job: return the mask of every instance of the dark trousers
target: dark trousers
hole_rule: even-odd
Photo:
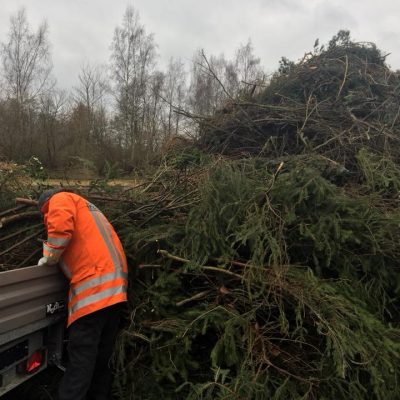
[[[68,350],[69,362],[67,366],[66,371],[59,385],[59,400],[109,400],[112,376],[110,366],[110,359],[112,355],[118,331],[118,327],[121,313],[122,302],[80,318],[71,324],[69,328],[69,341]]]

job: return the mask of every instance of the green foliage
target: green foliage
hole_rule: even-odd
[[[172,152],[172,153],[168,155],[168,164],[180,170],[183,170],[192,167],[196,167],[202,164],[202,159],[204,158],[204,154],[201,153],[199,149],[194,148],[190,147],[192,148],[187,148],[182,151],[176,153]]]
[[[295,63],[283,57],[280,62],[278,72],[272,80],[269,87],[265,90],[263,95],[264,101],[278,101],[279,97],[286,96],[293,100],[307,101],[311,95],[319,100],[326,100],[332,97],[337,97],[338,93],[343,96],[345,103],[349,103],[350,94],[359,101],[362,94],[376,95],[384,93],[379,86],[384,83],[386,67],[381,53],[373,43],[356,43],[351,39],[349,31],[340,31],[330,41],[327,47],[323,46],[314,46],[313,52],[307,54],[301,62]],[[363,66],[377,79],[373,85],[369,76],[356,73],[356,69]]]
[[[292,61],[291,61],[285,57],[282,57],[279,63],[278,73],[281,75],[289,74],[294,66],[295,68],[295,63]]]
[[[343,47],[350,46],[354,44],[350,36],[350,31],[346,30],[340,30],[337,35],[334,35],[332,39],[329,42],[329,49],[332,49],[339,46],[339,47]]]
[[[256,179],[248,178],[245,173],[240,170],[241,166],[233,164],[217,164],[211,168],[201,187],[199,206],[193,208],[189,215],[183,245],[187,254],[199,261],[205,260],[210,256],[223,256],[228,259],[234,255],[234,250],[231,246],[231,236],[236,230],[245,216],[247,206],[252,198],[258,184]],[[248,166],[244,165],[244,169]]]
[[[184,218],[171,225],[171,220],[160,219],[125,237],[136,247],[136,256],[140,262],[158,266],[131,273],[131,301],[134,316],[119,343],[116,390],[120,398],[128,399],[131,392],[142,399],[239,399],[248,398],[260,400],[337,399],[377,400],[396,399],[400,391],[398,386],[400,353],[397,301],[400,285],[397,269],[400,218],[395,199],[390,194],[398,183],[397,175],[391,172],[395,165],[371,158],[392,183],[380,186],[378,191],[365,180],[357,186],[335,184],[341,170],[339,166],[317,155],[290,157],[283,165],[260,158],[212,162],[198,180],[198,201],[192,204]],[[160,246],[178,258],[162,259],[156,251]],[[241,275],[242,279],[208,270],[214,268]],[[182,301],[204,291],[203,295],[182,305]],[[364,161],[367,153],[361,152]]]
[[[381,156],[370,152],[364,149],[358,153],[357,158],[361,171],[365,180],[365,184],[370,192],[384,193],[391,196],[398,196],[400,186],[400,167],[392,160],[390,156]]]

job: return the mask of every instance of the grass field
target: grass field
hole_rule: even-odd
[[[49,178],[46,181],[49,185],[54,186],[58,185],[65,186],[88,186],[92,182],[96,181],[96,179],[66,179]],[[136,187],[140,182],[135,179],[113,179],[107,181],[107,184],[113,186]],[[102,180],[99,177],[97,180]]]

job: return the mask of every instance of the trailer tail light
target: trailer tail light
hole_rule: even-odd
[[[26,363],[25,370],[27,373],[31,373],[35,371],[39,368],[40,368],[44,361],[44,354],[43,350],[39,350],[35,352],[29,357],[29,358]]]

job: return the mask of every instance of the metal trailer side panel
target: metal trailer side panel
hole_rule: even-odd
[[[35,324],[44,326],[48,325],[51,319],[45,307],[49,304],[54,304],[61,301],[66,301],[68,287],[67,282],[57,266],[35,266],[2,272],[0,274],[0,346],[11,339],[13,332],[31,324]]]

